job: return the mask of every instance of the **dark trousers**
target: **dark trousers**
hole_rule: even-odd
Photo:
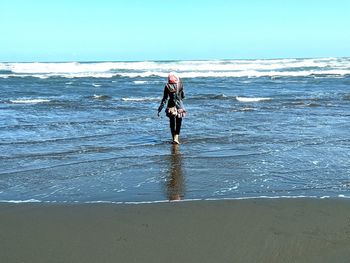
[[[179,135],[180,133],[182,121],[182,118],[175,117],[171,117],[169,118],[170,122],[170,127],[172,135]]]

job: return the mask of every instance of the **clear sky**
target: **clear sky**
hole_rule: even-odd
[[[204,0],[175,0],[171,1],[151,0],[93,0],[0,0],[0,61],[106,61],[139,60],[221,59],[315,57],[350,57],[350,0],[219,0],[208,1]]]

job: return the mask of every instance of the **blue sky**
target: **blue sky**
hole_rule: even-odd
[[[109,61],[132,60],[225,59],[283,58],[300,57],[343,57],[350,56],[350,18],[350,1],[340,0],[327,1],[323,0],[284,0],[236,0],[195,1],[187,0],[168,1],[106,0],[93,1],[85,0],[1,0],[0,7],[1,40],[0,45],[0,61]]]

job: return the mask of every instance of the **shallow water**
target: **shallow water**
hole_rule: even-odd
[[[80,202],[97,201],[133,202],[179,199],[233,198],[267,196],[350,196],[350,161],[349,157],[350,141],[349,131],[350,103],[350,59],[330,59],[232,61],[101,63],[0,63],[0,201],[36,200],[41,201],[76,201]],[[183,78],[186,95],[185,105],[189,115],[184,119],[180,146],[171,145],[168,121],[163,112],[161,119],[155,116],[162,94],[166,73],[171,70],[177,70]],[[209,77],[202,77],[206,72]]]

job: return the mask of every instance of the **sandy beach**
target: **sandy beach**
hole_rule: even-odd
[[[109,204],[18,204],[1,203],[0,208],[0,234],[1,238],[0,255],[0,262],[14,263],[19,262],[33,263],[46,262],[163,262],[350,262],[350,201],[334,199],[253,199],[246,200],[194,201],[129,205]]]

